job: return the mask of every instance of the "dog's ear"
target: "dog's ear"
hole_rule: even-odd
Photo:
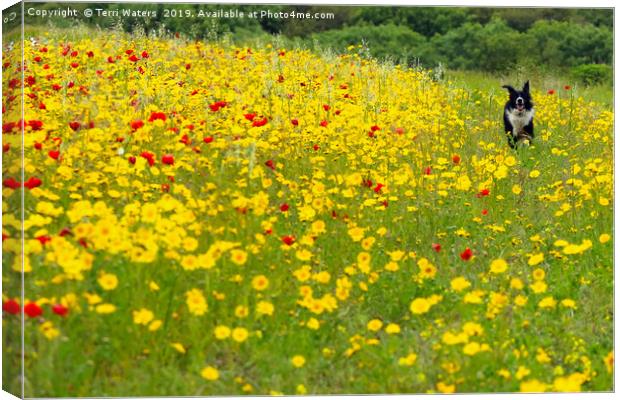
[[[516,94],[516,91],[512,86],[508,85],[503,85],[502,87],[508,90],[511,95]]]
[[[522,91],[526,93],[529,93],[530,88],[529,87],[529,80],[524,84],[523,89]]]

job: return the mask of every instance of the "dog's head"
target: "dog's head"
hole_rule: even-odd
[[[533,105],[530,93],[529,84],[528,80],[524,85],[522,90],[515,90],[512,86],[508,85],[501,86],[509,91],[510,98],[507,104],[509,108],[513,108],[519,111],[527,110],[531,109]]]

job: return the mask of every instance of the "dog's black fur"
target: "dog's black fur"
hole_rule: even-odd
[[[527,141],[531,143],[534,138],[534,128],[533,121],[534,111],[532,99],[530,94],[529,81],[524,84],[522,91],[517,90],[508,85],[501,86],[508,90],[510,97],[504,108],[504,122],[505,132],[508,139],[508,143],[511,148],[515,148],[519,143]]]

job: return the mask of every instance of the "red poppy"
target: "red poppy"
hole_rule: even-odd
[[[144,122],[141,120],[135,120],[130,123],[130,125],[132,130],[135,131],[140,128],[144,126]]]
[[[17,123],[13,122],[9,122],[2,125],[2,132],[5,133],[9,133],[13,131],[13,129],[17,127],[18,125]]]
[[[553,95],[555,94],[555,90],[551,89],[549,89],[547,93],[549,95]]]
[[[564,88],[566,90],[570,90],[571,88],[571,86],[569,85],[565,85]]]
[[[380,127],[376,125],[372,125],[374,126],[370,126],[372,127],[370,128],[372,132],[374,132],[380,130]]]
[[[73,62],[69,65],[73,68],[77,68],[79,65],[79,63],[75,62]]]
[[[363,180],[363,185],[369,188],[371,188],[373,184],[372,180],[368,179],[364,181]]]
[[[35,238],[42,244],[40,245],[44,245],[47,243],[51,241],[51,237],[50,237],[46,235],[42,235]]]
[[[161,188],[162,192],[166,193],[169,192],[170,188],[169,184],[162,184]]]
[[[139,58],[134,54],[130,56],[129,59],[130,61],[135,62],[139,61]]]
[[[174,156],[170,154],[167,154],[162,156],[162,163],[168,165],[173,165],[174,163]]]
[[[149,118],[148,122],[152,122],[156,120],[161,120],[165,122],[166,120],[166,114],[162,112],[152,112],[150,117]]]
[[[143,51],[141,54],[142,58],[149,58],[149,55],[147,51]]]
[[[441,248],[441,245],[436,243],[434,243],[433,242],[432,247],[435,252],[440,252]]]
[[[228,103],[225,101],[218,101],[209,105],[211,111],[215,112],[219,110],[221,108],[226,107]]]
[[[290,235],[286,235],[281,238],[282,242],[289,246],[291,246],[295,241],[295,237]]]
[[[460,163],[461,159],[461,158],[458,154],[454,154],[452,157],[452,160],[454,164],[458,165]]]
[[[30,302],[24,306],[24,313],[30,317],[30,318],[34,318],[38,316],[42,315],[43,311],[40,306],[33,302]]]
[[[46,110],[46,105],[43,102],[39,103],[39,104],[38,108],[42,110]]]
[[[490,194],[490,190],[488,189],[484,189],[480,191],[476,196],[479,198],[487,196]]]
[[[70,56],[73,57],[77,57],[78,53],[79,55],[78,51],[75,51],[71,52]]]
[[[206,144],[213,142],[214,138],[212,136],[208,136],[203,139],[204,143],[208,143]]]
[[[3,181],[3,186],[13,189],[17,189],[21,186],[20,182],[12,178],[8,178]]]
[[[113,57],[109,56],[107,59],[108,63],[115,63],[115,61]]]
[[[52,87],[53,90],[59,91],[62,87],[61,85],[57,84],[53,84]]]
[[[257,114],[255,113],[246,113],[248,114],[244,114],[244,118],[250,121],[253,121]]]
[[[11,144],[7,143],[3,145],[3,152],[5,153],[9,151],[10,149],[10,145]]]
[[[253,121],[252,126],[255,127],[261,127],[267,124],[268,120],[266,117],[263,117],[262,119],[255,121]]]
[[[186,145],[187,145],[191,144],[191,140],[187,134],[184,134],[180,140],[180,142]]]
[[[292,125],[297,126],[299,125],[299,121],[296,119],[292,119],[291,121]]]
[[[61,304],[56,304],[52,306],[52,312],[62,317],[64,317],[68,314],[69,310],[67,307]]]
[[[67,227],[64,228],[60,230],[62,231],[59,232],[59,236],[63,237],[68,235],[72,235],[72,234],[71,230]]]
[[[487,209],[483,209],[482,211],[482,215],[487,215],[488,214],[488,210]]]
[[[431,175],[432,169],[432,168],[433,167],[429,166],[424,169],[424,174],[427,175]]]
[[[319,146],[318,144],[314,144],[313,147],[314,150],[317,151],[318,151],[320,147]]]
[[[383,184],[379,183],[377,183],[376,187],[373,189],[375,193],[380,193],[382,189],[384,186]]]
[[[328,105],[323,105],[323,109],[326,111],[329,111],[331,107]]]
[[[283,212],[287,212],[289,209],[289,205],[287,203],[283,203],[280,207],[280,210]]]
[[[151,167],[152,166],[153,166],[155,162],[154,158],[154,154],[147,151],[145,151],[140,154],[141,157],[146,159]]]
[[[76,121],[73,121],[69,123],[69,127],[74,131],[76,131],[80,128],[81,124],[80,123]]]
[[[266,166],[273,170],[275,170],[275,166],[274,161],[270,159],[271,160],[267,160],[265,163]]]
[[[31,177],[24,183],[24,187],[31,189],[41,186],[42,182],[41,180],[35,177]]]
[[[37,62],[41,62],[42,60],[43,59],[39,56],[35,56],[37,57],[34,57],[34,61]]]
[[[87,55],[89,58],[93,58],[94,56],[94,55],[93,51],[89,51],[88,50]]]
[[[55,160],[59,160],[58,159],[60,155],[60,152],[57,150],[50,150],[48,153],[49,157]]]
[[[131,164],[135,164],[136,162],[136,157],[134,156],[130,156],[128,159],[129,163]]]
[[[324,120],[320,122],[320,126],[323,127],[327,127],[328,125],[328,121]]]
[[[8,313],[8,314],[12,314],[14,315],[19,313],[20,311],[20,307],[17,301],[13,299],[8,299],[10,300],[5,301],[2,306],[2,310]]]
[[[189,70],[191,67],[191,63],[190,65],[189,63],[185,65],[186,70]]]
[[[30,126],[33,131],[37,131],[42,129],[43,123],[42,121],[38,120],[30,120],[32,121],[28,121],[28,126]]]
[[[473,253],[471,249],[470,248],[466,248],[460,255],[460,257],[462,260],[467,261],[471,259],[473,255]]]

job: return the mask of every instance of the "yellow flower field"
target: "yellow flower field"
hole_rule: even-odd
[[[25,311],[25,396],[100,396],[266,394],[599,391],[613,390],[613,114],[610,107],[582,98],[575,88],[534,87],[536,140],[515,152],[507,147],[500,122],[505,96],[498,81],[496,93],[458,88],[451,82],[433,80],[433,73],[366,60],[352,46],[346,54],[334,55],[265,46],[254,48],[186,41],[182,38],[150,38],[112,34],[72,40],[57,34],[25,42],[24,101],[24,177],[20,171],[20,48],[4,52],[3,185],[3,362],[19,365],[19,310]],[[21,189],[24,193],[25,303],[19,299]],[[17,370],[3,373],[6,390],[19,391]]]

